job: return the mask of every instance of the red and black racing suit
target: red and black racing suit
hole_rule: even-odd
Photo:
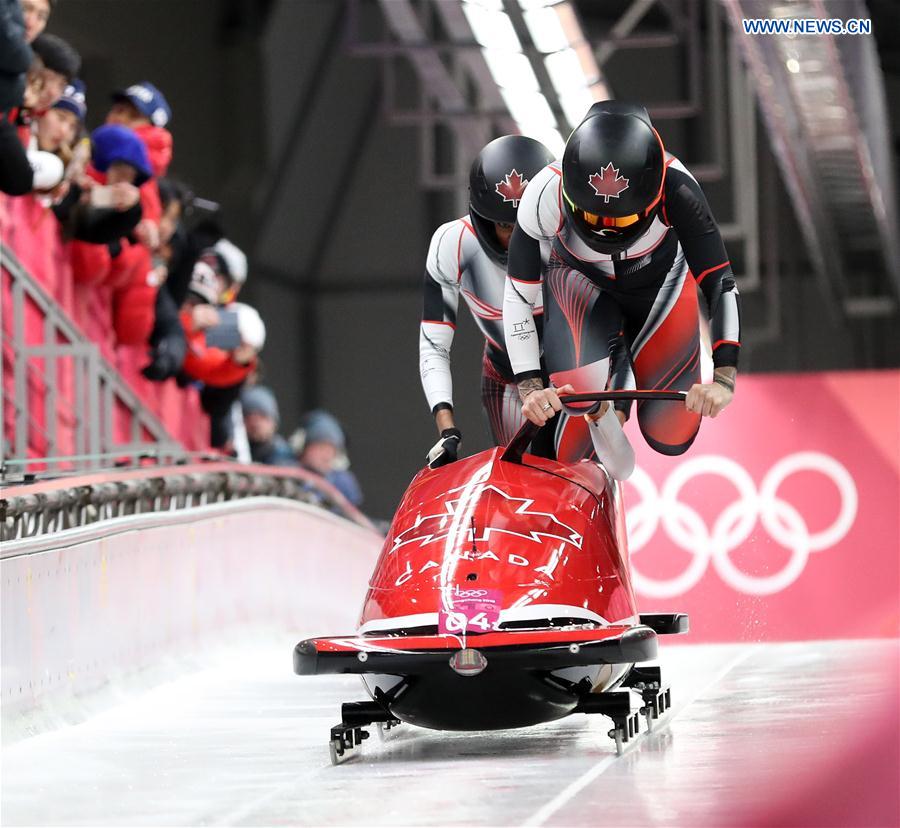
[[[716,223],[697,181],[675,157],[667,156],[663,198],[659,213],[645,233],[623,252],[611,255],[594,252],[570,229],[562,201],[560,163],[549,164],[530,184],[523,197],[510,246],[507,288],[504,303],[504,323],[507,348],[517,381],[541,375],[536,331],[531,313],[541,278],[540,242],[552,242],[551,259],[543,275],[543,356],[551,380],[556,387],[570,381],[578,392],[595,391],[606,382],[617,333],[623,332],[633,373],[614,370],[610,385],[617,389],[635,384],[640,389],[687,390],[700,381],[700,340],[697,287],[704,296],[709,313],[714,366],[737,366],[740,343],[739,298],[732,270]],[[674,402],[645,401],[638,404],[638,421],[645,439],[656,451],[673,456],[685,452],[696,437],[701,417]],[[559,459],[583,456],[583,436],[556,433]]]

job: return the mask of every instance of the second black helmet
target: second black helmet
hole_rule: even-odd
[[[553,154],[541,143],[525,136],[511,135],[495,139],[484,147],[472,164],[469,180],[469,212],[473,227],[483,248],[496,262],[506,265],[507,251],[496,235],[494,223],[511,225],[515,223],[517,211],[526,186],[536,174],[554,159]]]

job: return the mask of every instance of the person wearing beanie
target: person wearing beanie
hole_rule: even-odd
[[[153,256],[158,254],[162,242],[160,225],[163,209],[157,179],[165,176],[172,159],[173,143],[171,134],[166,128],[172,117],[171,108],[160,90],[147,80],[112,93],[112,104],[106,118],[106,124],[131,129],[137,134],[146,147],[153,176],[139,187],[143,216],[134,233],[135,243],[124,251],[120,266],[123,271],[127,269],[132,275],[131,280],[121,279],[128,285],[114,297],[117,333],[128,328],[127,318],[131,307],[138,305],[145,306],[151,294],[144,275],[153,268]],[[120,343],[137,344],[138,336],[123,340],[120,335]]]
[[[139,187],[151,178],[153,174],[146,147],[143,142],[133,130],[119,125],[104,125],[91,132],[92,149],[92,164],[95,170],[106,175],[108,183],[124,180]]]
[[[71,158],[73,146],[83,125],[87,110],[85,100],[85,85],[76,78],[66,89],[61,97],[37,120],[37,142],[40,150],[59,154],[66,163]]]
[[[95,282],[104,280],[110,269],[112,256],[120,253],[123,239],[134,230],[142,215],[139,189],[134,185],[149,173],[149,165],[143,145],[133,132],[123,128],[100,127],[91,136],[93,156],[85,174],[72,181],[68,193],[52,210],[63,227],[65,237],[91,246],[113,245],[114,249],[108,250],[73,248],[73,264],[76,282]],[[59,103],[69,106],[66,96]],[[77,105],[77,97],[71,100]]]
[[[277,401],[272,390],[263,386],[254,386],[243,389],[240,399],[245,426],[253,462],[276,466],[298,466],[291,448],[286,439],[278,433],[280,419]]]
[[[243,384],[256,367],[258,347],[243,341],[238,319],[223,320],[223,314],[216,306],[221,290],[221,280],[209,257],[204,255],[194,265],[186,301],[181,310],[181,321],[187,340],[187,350],[182,371],[186,379],[203,383],[201,398],[203,406],[211,421],[211,444],[218,448],[225,446],[231,437],[230,414],[232,405],[239,395]]]
[[[33,108],[38,115],[54,104],[63,94],[67,86],[78,76],[81,65],[81,56],[68,42],[57,36],[45,32],[39,35],[32,43],[32,48],[43,64],[41,72],[42,88]]]
[[[362,504],[363,496],[358,480],[349,467],[349,462],[346,452],[346,442],[344,432],[337,419],[326,410],[318,409],[306,414],[302,419],[299,427],[291,437],[290,444],[301,466],[306,469],[324,478],[339,491],[353,505],[358,507]]]

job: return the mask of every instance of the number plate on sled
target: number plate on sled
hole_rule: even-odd
[[[496,628],[500,617],[502,594],[500,590],[476,588],[471,589],[455,587],[439,613],[439,634],[456,634],[464,632],[487,632]]]

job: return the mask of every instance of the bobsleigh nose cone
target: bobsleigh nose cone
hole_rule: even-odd
[[[480,651],[470,648],[466,648],[457,652],[450,658],[449,663],[450,667],[458,674],[462,676],[474,676],[480,674],[487,666],[488,662],[486,658]]]

